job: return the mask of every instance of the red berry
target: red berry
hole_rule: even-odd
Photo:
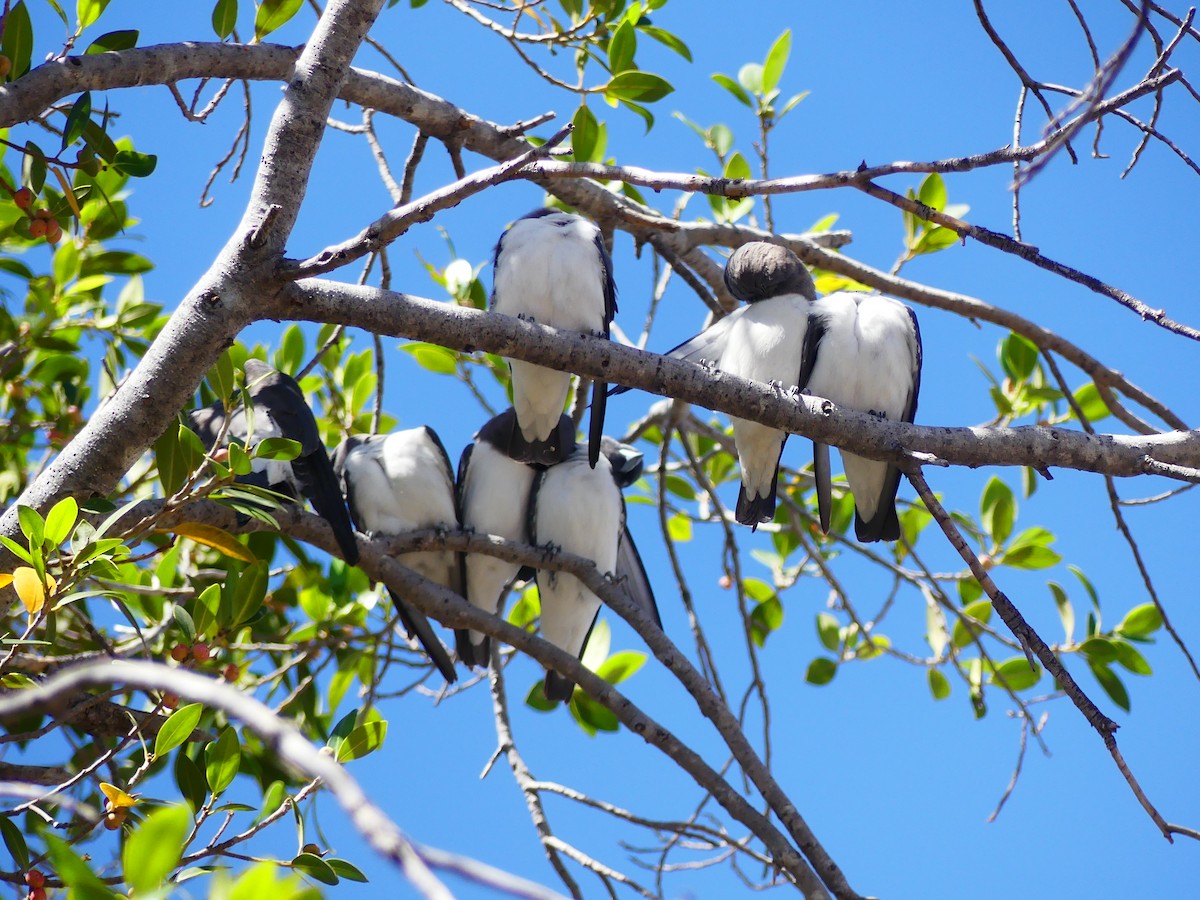
[[[164,692],[162,699],[162,703],[165,708],[171,709],[175,709],[178,705],[180,701],[180,697],[176,694],[171,692]]]
[[[45,880],[45,876],[39,869],[31,869],[25,873],[25,881],[28,886],[35,889],[44,887]]]
[[[23,187],[14,192],[13,199],[16,205],[21,209],[28,209],[32,202],[34,196],[30,189]]]
[[[108,830],[119,830],[124,823],[127,815],[127,809],[123,807],[118,807],[106,813],[104,819],[104,827]]]
[[[198,662],[202,663],[208,661],[211,654],[208,645],[204,643],[197,643],[192,646],[191,651],[193,658]]]
[[[39,218],[35,218],[30,221],[29,228],[30,236],[35,239],[45,237],[48,229],[46,220]]]
[[[62,239],[63,233],[61,226],[56,220],[50,219],[47,226],[46,241],[51,244],[56,244]]]
[[[46,900],[47,895],[44,889],[40,887],[31,890],[27,896],[27,900]]]
[[[223,678],[230,683],[235,682],[240,678],[241,670],[236,664],[230,663],[225,668],[223,671]]]
[[[185,644],[177,644],[171,649],[170,654],[171,658],[181,663],[188,659],[191,651],[189,647]]]

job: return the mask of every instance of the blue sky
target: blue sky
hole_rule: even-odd
[[[889,659],[844,666],[828,687],[805,685],[804,669],[820,649],[813,623],[828,590],[814,578],[785,594],[786,622],[761,654],[770,687],[775,775],[860,893],[886,897],[1183,896],[1194,882],[1200,848],[1184,839],[1168,846],[1138,806],[1095,734],[1064,700],[1049,705],[1048,758],[1031,745],[1017,789],[995,824],[985,823],[1011,776],[1020,732],[996,693],[986,719],[975,721],[960,682],[949,700],[933,703],[922,671]],[[674,1],[655,17],[687,42],[696,61],[689,65],[661,47],[642,45],[637,61],[671,80],[678,90],[656,106],[658,123],[648,136],[635,116],[594,101],[593,110],[609,122],[609,152],[620,163],[680,172],[713,165],[709,153],[671,111],[707,125],[724,121],[747,153],[755,122],[709,75],[759,60],[784,27],[795,35],[782,92],[812,91],[772,135],[772,173],[794,175],[983,152],[1009,143],[1018,83],[965,4]],[[1138,136],[1113,120],[1102,137],[1105,159],[1090,159],[1091,131],[1081,137],[1078,167],[1061,154],[1023,194],[1024,238],[1048,255],[1118,286],[1186,323],[1200,323],[1190,264],[1200,223],[1200,182],[1182,162],[1154,143],[1129,178],[1119,179]],[[436,706],[419,696],[384,705],[392,727],[384,750],[350,768],[416,840],[462,852],[554,885],[522,800],[503,762],[478,780],[496,742],[486,688],[481,686]],[[131,207],[143,222],[129,242],[157,264],[146,278],[147,296],[172,308],[206,267],[239,217],[249,182],[218,179],[213,207],[196,206],[207,172],[233,140],[241,105],[232,95],[205,126],[183,123],[165,87],[112,95],[140,149],[160,154],[157,174],[137,184]],[[903,275],[1011,309],[1064,334],[1194,421],[1195,348],[1096,295],[992,249],[970,244],[914,261]],[[418,85],[494,122],[509,123],[555,109],[564,119],[575,110],[571,97],[546,89],[503,43],[439,2],[385,11],[373,33],[407,68]],[[1193,706],[1199,689],[1180,653],[1162,638],[1146,650],[1154,678],[1127,677],[1134,714],[1115,709],[1079,662],[1070,667],[1117,723],[1124,756],[1168,821],[1200,826],[1200,788],[1190,774],[1200,742]],[[514,706],[516,738],[536,776],[574,786],[649,817],[682,816],[699,794],[661,755],[627,733],[587,738],[567,717],[529,713]],[[1019,527],[1042,525],[1058,534],[1057,550],[1097,584],[1109,626],[1146,597],[1096,477],[1057,471],[1020,509]],[[994,414],[975,357],[994,368],[999,329],[918,308],[926,347],[919,422],[954,426],[983,423]],[[361,138],[328,133],[289,253],[303,257],[353,234],[391,205]],[[1067,5],[1007,0],[988,12],[1035,78],[1079,87],[1092,73],[1089,54]],[[1195,492],[1166,505],[1127,510],[1167,608],[1184,636],[1200,634],[1196,589],[1185,562],[1194,551]],[[855,236],[848,255],[887,270],[903,248],[900,212],[850,190],[795,195],[775,201],[777,226],[795,232],[834,211]],[[483,418],[465,390],[426,377],[404,353],[390,354],[387,408],[404,426],[436,426],[454,458]],[[505,224],[543,202],[540,189],[510,183],[437,217],[463,258],[483,263]],[[141,43],[210,38],[207,4],[164,4],[115,0],[93,32],[141,27]],[[725,759],[690,702],[652,663],[624,687],[641,706],[697,745],[715,767]],[[717,586],[717,529],[708,526],[682,551],[709,635],[736,633],[731,597]],[[550,820],[562,838],[645,881],[614,840],[645,841],[599,816],[549,800]],[[947,177],[950,201],[970,205],[969,221],[1003,232],[1010,227],[1009,167]],[[1068,584],[1082,619],[1083,595],[1063,567],[1047,572],[996,571],[1000,586],[1051,641],[1062,634],[1045,580]],[[440,266],[452,258],[436,228],[424,225],[390,251],[396,289],[438,297],[416,254]],[[632,524],[657,587],[665,625],[681,647],[691,647],[653,516],[633,506]],[[624,330],[639,332],[652,283],[649,268],[619,236],[615,253]],[[373,876],[364,898],[396,878],[326,802],[319,817],[333,846]],[[705,311],[684,288],[670,289],[649,345],[661,351],[697,330]],[[989,472],[933,470],[926,476],[950,508],[975,511]],[[1184,148],[1200,151],[1200,116],[1178,88],[1171,89],[1158,126]],[[731,897],[746,891],[725,867],[674,876],[672,896]],[[918,596],[903,593],[886,629],[896,643],[921,652],[925,616]],[[1123,6],[1088,11],[1102,56],[1117,47],[1132,23]],[[879,576],[843,558],[837,571],[865,610],[878,606]],[[723,676],[739,695],[747,673],[740,641],[717,642]],[[278,86],[257,86],[249,166],[254,166]],[[441,148],[430,146],[417,191],[432,189],[453,177]],[[407,125],[376,121],[394,166],[400,166],[412,138]],[[652,398],[632,392],[609,405],[613,432],[640,415]],[[929,531],[918,546],[935,570],[958,569],[957,558]],[[536,666],[521,660],[508,670],[515,700],[536,678]],[[1145,42],[1118,83],[1123,88],[1154,59]],[[277,39],[301,42],[312,17],[306,11]],[[1162,483],[1119,484],[1124,497],[1155,494]],[[804,464],[808,443],[797,437],[785,451],[792,465]],[[614,619],[614,647],[637,647],[636,638]],[[1043,120],[1029,107],[1024,140],[1033,141]],[[266,322],[250,336],[269,343],[282,327]],[[1195,41],[1183,45],[1175,64],[1198,62]],[[575,872],[589,896],[602,890],[591,875]],[[293,838],[285,825],[273,839],[287,855]],[[901,192],[917,179],[895,176],[886,185]],[[745,538],[744,548],[770,546],[762,535]],[[467,154],[468,170],[488,164]],[[1016,487],[1017,472],[998,472]]]

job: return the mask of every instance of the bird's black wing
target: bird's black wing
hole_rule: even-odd
[[[667,351],[663,355],[696,363],[718,364],[723,354],[732,324],[750,307],[741,306],[708,327],[696,335]],[[616,385],[609,390],[609,397],[632,390],[628,386]]]
[[[818,503],[818,512],[822,532],[827,534],[830,526],[832,501],[830,457],[829,446],[813,440],[814,480]],[[817,313],[810,313],[808,320],[802,355],[800,374],[797,383],[801,390],[805,389],[811,377],[819,352],[821,342],[827,330],[828,317]]]
[[[345,561],[351,565],[357,565],[359,558],[359,552],[354,534],[354,528],[336,474],[324,445],[318,442],[314,450],[293,460],[291,464],[294,479],[301,494],[308,499],[316,513],[329,523]]]
[[[414,608],[395,591],[389,587],[388,590],[399,618],[408,636],[416,639],[448,683],[454,683],[457,679],[457,673],[448,652],[433,630],[426,616]]]
[[[197,435],[207,450],[211,451],[215,445],[225,422],[225,411],[221,402],[217,401],[212,406],[194,409],[187,415],[189,426]]]
[[[616,288],[613,276],[613,266],[611,257],[604,243],[601,233],[597,230],[594,242],[600,264],[604,304],[603,335],[607,340],[610,336],[611,324],[617,311]],[[589,425],[589,465],[594,469],[600,454],[600,443],[603,435],[608,391],[608,383],[602,380],[594,379],[592,389],[592,398]]]
[[[623,528],[618,548],[616,574],[625,587],[630,597],[641,610],[649,615],[661,631],[663,626],[654,595],[653,589],[627,523]]]

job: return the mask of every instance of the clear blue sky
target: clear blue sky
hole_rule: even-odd
[[[828,591],[815,579],[786,593],[786,622],[761,655],[770,686],[775,774],[859,893],[890,898],[1186,896],[1194,884],[1200,848],[1184,839],[1168,846],[1138,806],[1095,734],[1066,701],[1049,704],[1049,759],[1031,745],[1019,785],[996,823],[984,822],[1009,782],[1020,731],[995,692],[986,719],[975,721],[960,681],[948,701],[932,702],[923,671],[890,659],[843,667],[826,688],[804,684],[804,669],[820,649],[813,624]],[[674,0],[655,19],[689,43],[695,63],[643,42],[638,63],[671,79],[678,91],[656,106],[658,124],[647,137],[635,116],[594,103],[596,114],[609,119],[609,151],[618,162],[681,172],[713,165],[707,151],[671,111],[705,124],[728,123],[748,153],[754,120],[707,76],[759,60],[782,29],[792,27],[795,45],[782,90],[813,92],[773,135],[772,174],[791,175],[971,154],[1009,143],[1018,84],[964,2],[919,4]],[[1048,255],[1102,278],[1191,325],[1200,322],[1190,265],[1200,227],[1200,180],[1157,143],[1127,179],[1119,179],[1138,135],[1110,120],[1099,160],[1087,158],[1091,132],[1081,139],[1078,167],[1061,155],[1023,195],[1024,237]],[[557,885],[505,764],[477,779],[496,743],[485,686],[439,705],[416,697],[384,704],[392,728],[383,751],[350,767],[410,836]],[[146,278],[147,296],[171,308],[206,267],[238,218],[249,182],[217,183],[215,206],[200,211],[196,202],[211,165],[227,149],[241,113],[235,96],[205,126],[184,124],[164,87],[111,97],[141,149],[161,154],[155,177],[135,184],[136,247],[158,265]],[[915,261],[904,275],[1015,310],[1066,335],[1195,422],[1195,349],[1094,294],[988,248],[970,244]],[[402,2],[384,14],[374,32],[422,87],[497,123],[515,122],[551,109],[569,117],[575,104],[541,84],[503,43],[435,0],[415,12]],[[1154,678],[1126,677],[1134,714],[1115,710],[1080,662],[1071,671],[1122,727],[1118,736],[1126,759],[1169,822],[1200,826],[1200,787],[1191,773],[1200,743],[1194,708],[1200,689],[1177,650],[1162,639],[1146,651]],[[531,713],[514,707],[516,737],[536,777],[573,785],[649,817],[684,816],[699,794],[661,755],[627,733],[588,738],[566,716]],[[1056,549],[1097,584],[1109,625],[1146,597],[1110,516],[1101,479],[1060,471],[1020,508],[1019,528],[1042,524],[1059,535]],[[947,425],[981,424],[993,414],[974,356],[993,367],[999,330],[919,308],[926,349],[920,422]],[[325,142],[290,254],[303,257],[356,232],[390,205],[364,142],[332,131]],[[1090,59],[1067,4],[1006,0],[988,11],[1036,78],[1079,87],[1091,73]],[[1189,573],[1198,496],[1192,492],[1168,506],[1127,511],[1168,609],[1185,637],[1200,634],[1196,586]],[[902,250],[901,213],[851,191],[801,194],[775,201],[778,227],[795,232],[833,211],[856,238],[846,253],[885,270]],[[433,424],[455,457],[482,419],[466,391],[425,377],[405,354],[390,354],[387,409],[406,426]],[[515,183],[477,197],[437,219],[471,262],[484,262],[505,223],[542,202],[537,188]],[[137,26],[147,43],[210,38],[208,5],[114,1],[95,32]],[[726,759],[691,703],[651,662],[627,688],[637,703],[698,746],[715,767]],[[563,838],[637,878],[615,836],[639,843],[642,836],[548,798],[550,821]],[[702,527],[684,552],[698,606],[712,636],[733,628],[731,597],[717,587],[716,528]],[[1086,601],[1064,566],[1046,573],[996,572],[1000,585],[1050,641],[1062,635],[1045,580],[1069,585],[1081,620]],[[950,200],[971,205],[970,221],[1004,232],[1011,223],[1008,167],[949,178]],[[631,520],[659,593],[665,626],[682,647],[691,646],[654,521],[641,507]],[[415,254],[441,266],[451,258],[434,227],[406,235],[390,252],[396,289],[437,297]],[[644,317],[652,277],[620,236],[615,250],[623,328],[636,335]],[[395,877],[326,802],[320,819],[334,847],[371,874],[374,884],[347,894],[374,897]],[[649,345],[662,350],[698,329],[704,310],[685,289],[671,289]],[[933,470],[927,477],[949,507],[975,511],[990,472]],[[1183,147],[1200,153],[1200,117],[1179,88],[1172,88],[1159,125]],[[675,877],[675,896],[731,897],[746,891],[724,866]],[[886,629],[896,643],[922,653],[923,603],[903,593]],[[1130,29],[1130,15],[1114,2],[1087,5],[1102,55],[1114,49]],[[877,607],[880,578],[844,558],[837,571],[864,610]],[[257,87],[249,167],[254,165],[278,86]],[[739,694],[745,669],[740,641],[717,645],[725,678]],[[652,398],[634,392],[609,405],[613,432],[642,413]],[[431,145],[418,189],[430,189],[452,177],[441,148]],[[394,165],[401,165],[412,136],[407,126],[378,122]],[[935,570],[961,565],[930,531],[919,546]],[[509,669],[510,688],[519,699],[537,673],[523,660]],[[1119,83],[1124,87],[1153,60],[1145,43]],[[278,39],[302,41],[312,18],[306,10]],[[637,647],[636,638],[614,619],[614,646]],[[1195,41],[1184,44],[1175,63],[1198,67]],[[1125,496],[1153,495],[1162,484],[1120,485]],[[808,442],[794,438],[786,458],[801,466]],[[1025,138],[1032,141],[1042,120],[1030,105]],[[269,322],[252,335],[270,342],[282,329]],[[274,837],[287,855],[293,836],[285,824]],[[575,873],[590,896],[602,890],[591,875]],[[917,179],[894,178],[887,185],[901,192]],[[761,535],[743,546],[769,546]],[[469,170],[487,164],[467,155]]]

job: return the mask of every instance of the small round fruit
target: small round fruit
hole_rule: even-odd
[[[5,78],[12,72],[12,60],[6,55],[0,54],[0,78]]]
[[[174,709],[179,705],[180,699],[179,695],[172,692],[164,692],[162,699],[162,704],[165,708]]]
[[[47,220],[52,219],[52,212],[47,208],[43,208],[36,209],[33,214],[36,219]]]
[[[302,849],[302,852],[318,856],[321,856],[321,850],[319,846],[311,842],[304,845]]]
[[[106,813],[104,819],[104,827],[111,831],[120,829],[125,821],[127,813],[127,809],[123,807],[118,807]]]
[[[47,895],[44,888],[39,887],[31,889],[27,896],[27,900],[46,900]]]
[[[191,651],[190,646],[180,643],[171,648],[170,654],[171,658],[178,662],[182,663],[189,658]]]
[[[95,177],[101,171],[101,163],[99,159],[92,157],[79,162],[79,169],[89,176]]]
[[[23,187],[14,192],[13,197],[14,203],[22,210],[28,209],[32,203],[34,198],[32,191],[29,188]]]
[[[207,644],[201,642],[193,645],[191,651],[193,658],[198,662],[203,663],[209,661],[211,654],[210,649]]]
[[[29,228],[30,236],[35,239],[42,238],[46,236],[48,229],[46,220],[39,218],[35,218],[30,221]]]
[[[62,228],[56,220],[52,219],[48,221],[46,237],[47,242],[51,244],[56,244],[62,239],[63,233]]]
[[[35,868],[26,872],[24,877],[26,885],[35,889],[44,887],[45,881],[45,876],[40,870]]]
[[[223,670],[223,678],[230,683],[235,682],[240,678],[241,672],[240,667],[230,662]]]

